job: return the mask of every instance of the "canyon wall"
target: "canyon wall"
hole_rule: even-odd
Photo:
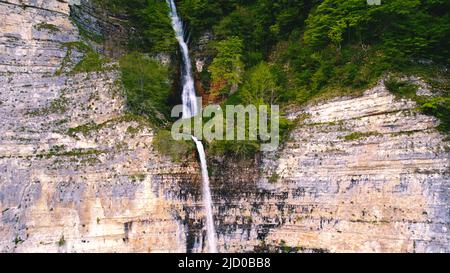
[[[71,19],[69,4],[62,1],[0,1],[0,104],[0,252],[202,252],[205,235],[201,196],[199,167],[194,158],[186,163],[176,163],[156,152],[152,146],[154,131],[145,120],[127,114],[118,72],[112,63],[101,72],[85,73],[71,73],[75,64],[83,58],[83,53],[68,45],[83,38]],[[417,111],[414,102],[397,99],[381,83],[356,98],[339,98],[293,111],[288,116],[298,124],[279,151],[260,155],[255,159],[210,158],[214,212],[220,252],[276,251],[281,252],[449,252],[449,143],[436,129],[438,121]],[[91,6],[75,7],[77,18],[92,18],[83,11],[93,10]]]

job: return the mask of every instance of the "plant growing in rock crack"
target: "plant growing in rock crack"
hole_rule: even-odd
[[[361,139],[370,137],[371,136],[381,136],[381,134],[377,132],[354,132],[350,134],[343,137],[345,141],[352,141]]]
[[[36,25],[35,24],[35,29],[40,30],[38,31],[46,30],[51,33],[55,33],[60,31],[60,29],[55,25],[48,23],[42,22]]]
[[[16,236],[14,240],[14,244],[17,245],[24,242],[23,238],[22,240],[21,237],[17,236]]]
[[[75,64],[73,68],[69,73],[70,74],[80,73],[85,72],[90,72],[103,71],[105,68],[105,64],[109,61],[106,57],[98,53],[85,43],[81,41],[76,41],[74,42],[68,42],[62,43],[62,47],[66,49],[66,54],[62,61],[60,68],[55,72],[55,75],[58,76],[62,74],[73,61],[72,56],[75,51],[83,53],[83,58],[79,62]]]
[[[59,240],[57,244],[58,244],[59,247],[61,247],[65,245],[66,243],[66,239],[65,241],[64,235],[62,235]]]
[[[280,175],[276,172],[275,172],[268,178],[268,182],[272,184],[274,184],[278,182],[280,178]]]
[[[69,102],[67,98],[63,95],[60,96],[60,97],[52,101],[49,106],[48,106],[44,108],[29,112],[28,114],[32,116],[39,116],[51,114],[55,114],[56,113],[61,114],[65,113],[68,109]]]

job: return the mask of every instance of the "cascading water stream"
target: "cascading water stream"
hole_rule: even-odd
[[[183,24],[177,13],[176,6],[173,0],[166,0],[170,8],[170,14],[174,31],[182,52],[182,60],[183,64],[182,75],[182,79],[183,89],[182,94],[183,114],[183,118],[190,118],[198,114],[198,108],[196,94],[194,84],[194,80],[192,76],[192,67],[187,44],[184,38],[184,31]],[[202,188],[203,201],[205,209],[206,217],[207,237],[208,249],[210,253],[217,253],[217,246],[215,229],[214,225],[212,209],[212,201],[209,182],[208,170],[207,169],[206,158],[203,143],[193,136],[192,138],[196,145],[200,159],[203,185]]]
[[[208,248],[210,253],[217,253],[217,244],[216,240],[214,223],[213,218],[212,205],[212,201],[209,183],[209,179],[206,158],[204,148],[202,142],[197,139],[198,138],[193,137],[193,139],[196,144],[200,159],[202,174],[203,187],[202,188],[203,201],[205,209],[206,216],[207,232]]]
[[[170,14],[174,31],[182,52],[182,61],[183,65],[182,76],[183,92],[182,90],[183,113],[183,118],[190,118],[194,116],[198,113],[198,108],[194,84],[194,81],[192,75],[192,68],[187,44],[184,38],[184,29],[183,24],[181,20],[178,16],[174,0],[167,0],[167,2],[170,7]]]

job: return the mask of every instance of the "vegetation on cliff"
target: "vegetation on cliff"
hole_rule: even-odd
[[[357,0],[341,1],[337,0],[315,1],[269,1],[265,0],[249,1],[229,1],[225,4],[205,0],[193,1],[187,0],[180,3],[180,10],[194,32],[210,30],[218,41],[226,41],[232,38],[241,40],[244,48],[242,56],[247,77],[261,61],[268,61],[273,68],[279,84],[279,102],[288,103],[302,103],[323,93],[338,92],[337,90],[360,89],[368,86],[378,79],[386,71],[401,71],[412,66],[421,66],[425,63],[448,65],[449,31],[450,24],[449,15],[443,11],[449,9],[448,1],[411,1],[399,0],[385,1],[379,6],[369,6],[365,1]],[[212,64],[219,58],[224,62],[220,47]],[[206,6],[216,12],[194,12],[204,10]],[[215,24],[204,25],[199,22],[214,22],[211,17],[215,17]],[[212,90],[220,80],[213,77]],[[226,81],[226,73],[222,80]]]
[[[450,7],[449,1],[440,0],[396,0],[382,1],[382,5],[369,5],[363,0],[294,0],[290,1],[278,0],[227,1],[205,0],[177,0],[179,13],[188,26],[191,43],[196,43],[203,33],[210,32],[213,38],[207,45],[209,57],[202,78],[206,79],[206,92],[212,100],[224,104],[280,104],[282,108],[337,96],[355,94],[375,83],[382,77],[394,72],[404,75],[415,75],[440,84],[432,85],[437,95],[427,100],[415,96],[408,96],[419,102],[420,109],[441,119],[443,131],[448,132],[449,124],[448,73],[445,73],[449,60],[450,15],[446,12]],[[153,55],[163,52],[175,54],[177,49],[170,23],[166,1],[160,0],[96,0],[117,13],[127,14],[128,23],[134,30],[129,45],[130,49]],[[152,116],[152,109],[159,108],[158,113],[167,113],[166,104],[170,95],[164,84],[149,87],[151,91],[146,88],[134,88],[128,92],[130,105],[133,112]],[[225,142],[215,150],[235,152],[253,150],[253,143],[245,149],[238,143]],[[164,82],[162,75],[155,64],[146,70],[149,81]],[[131,70],[133,62],[129,62]]]
[[[120,64],[122,75],[122,81],[125,87],[129,109],[133,114],[145,116],[154,124],[159,126],[164,125],[167,121],[170,110],[168,103],[168,98],[170,95],[170,87],[168,79],[168,72],[167,67],[161,65],[155,60],[144,54],[136,52],[133,52],[120,59]]]
[[[421,76],[427,80],[444,83],[431,86],[439,91],[436,96],[430,99],[408,96],[418,101],[420,109],[441,119],[440,129],[447,133],[449,128],[448,116],[449,111],[448,94],[448,73],[429,73],[433,71],[445,71],[448,64],[450,23],[449,16],[445,11],[450,7],[447,1],[438,1],[416,0],[412,1],[398,0],[384,1],[378,6],[369,6],[366,1],[356,0],[343,1],[335,0],[316,1],[312,0],[284,1],[257,0],[253,1],[226,1],[226,3],[204,0],[180,0],[180,11],[190,26],[194,36],[198,36],[205,31],[211,31],[215,40],[210,43],[216,53],[209,68],[212,78],[209,91],[214,94],[218,91],[225,100],[225,104],[279,104],[283,107],[302,104],[314,100],[330,98],[335,96],[355,94],[375,83],[382,77],[392,72]],[[224,71],[217,72],[216,64],[222,64],[222,70],[238,60],[242,61],[244,65],[233,71],[239,87],[228,85],[230,72]],[[238,54],[224,54],[224,44],[230,43],[230,39],[240,42]],[[226,48],[225,52],[237,52]]]
[[[169,10],[166,1],[160,0],[95,0],[96,4],[100,6],[112,14],[124,18],[123,24],[127,27],[131,29],[131,34],[128,40],[128,49],[131,51],[151,52],[155,53],[168,52],[170,53],[176,51],[177,45],[173,32],[170,19],[168,16]]]

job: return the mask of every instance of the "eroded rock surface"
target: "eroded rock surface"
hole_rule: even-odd
[[[70,20],[68,4],[56,0],[0,3],[0,129],[0,250],[6,252],[27,252],[40,251],[63,252],[149,252],[185,251],[185,236],[181,218],[176,212],[181,203],[175,200],[184,192],[179,186],[186,180],[194,184],[198,179],[197,166],[175,164],[157,154],[152,147],[153,130],[143,121],[125,114],[122,92],[117,72],[108,68],[104,72],[72,74],[69,70],[84,56],[75,50],[69,51],[65,43],[80,41],[78,30]]]
[[[278,181],[271,184],[262,178],[262,188],[286,191],[285,208],[277,213],[288,215],[286,223],[279,229],[270,233],[267,239],[287,241],[287,245],[331,251],[408,252],[449,252],[449,144],[435,128],[439,123],[435,118],[421,114],[415,108],[415,103],[407,100],[397,100],[381,83],[358,98],[339,99],[306,108],[302,113],[306,118],[292,134],[282,151],[277,154],[275,159],[266,158],[263,168],[267,177],[276,174]]]
[[[29,1],[0,1],[0,92],[0,252],[169,252],[202,251],[205,234],[201,199],[199,167],[194,159],[187,163],[175,163],[155,152],[152,143],[154,132],[145,121],[125,114],[125,105],[117,71],[112,68],[102,72],[72,74],[71,69],[84,55],[68,48],[65,43],[80,41],[79,31],[69,18],[70,10],[68,4],[61,1]],[[261,155],[255,159],[236,162],[229,158],[211,159],[210,164],[215,216],[220,252],[273,251],[338,252],[350,251],[405,252],[449,252],[449,144],[435,128],[439,121],[416,111],[414,102],[395,99],[381,83],[358,98],[341,98],[307,107],[289,116],[300,121],[298,126],[279,152]],[[79,18],[91,18],[92,14],[84,16],[78,12]],[[86,6],[76,11],[93,10]]]

